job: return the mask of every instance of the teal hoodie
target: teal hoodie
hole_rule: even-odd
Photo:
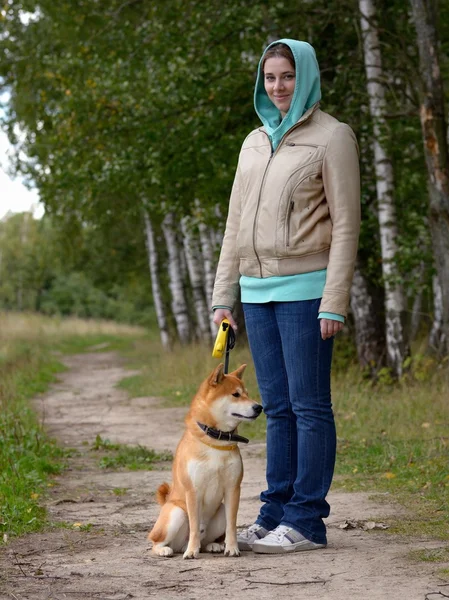
[[[265,50],[259,63],[254,96],[255,109],[265,128],[270,139],[274,151],[281,139],[290,128],[298,122],[305,112],[321,99],[320,78],[319,67],[313,47],[306,42],[289,39],[280,39],[270,44]],[[296,73],[295,90],[289,110],[283,120],[280,112],[269,98],[265,90],[262,63],[266,51],[276,43],[283,43],[289,46],[293,54],[295,61]]]

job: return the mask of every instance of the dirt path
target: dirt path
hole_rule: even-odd
[[[440,580],[434,572],[442,565],[411,563],[407,558],[409,549],[439,547],[442,543],[421,539],[403,539],[380,532],[342,529],[338,526],[348,519],[380,520],[394,511],[392,507],[373,503],[366,494],[331,493],[332,516],[328,519],[329,545],[326,550],[283,556],[255,555],[245,552],[238,560],[203,553],[197,561],[184,561],[180,555],[170,559],[155,558],[150,554],[145,535],[159,512],[153,494],[159,484],[170,476],[167,471],[112,472],[99,469],[88,450],[97,434],[114,442],[140,444],[160,450],[175,448],[181,432],[184,409],[161,408],[155,398],[128,398],[126,393],[115,388],[116,383],[129,374],[121,365],[119,357],[112,353],[92,353],[70,357],[65,361],[69,369],[45,396],[36,401],[48,429],[64,444],[78,449],[80,454],[71,460],[72,468],[59,478],[48,504],[53,521],[89,525],[85,531],[63,528],[47,533],[29,535],[12,543],[0,553],[0,599],[24,600],[67,599],[115,600],[157,598],[167,600],[183,598],[195,600],[243,597],[247,600],[264,600],[280,594],[290,597],[336,600],[433,600],[449,596],[449,584]],[[259,493],[264,485],[264,445],[252,443],[242,451],[245,467],[239,525],[250,524],[257,514]]]

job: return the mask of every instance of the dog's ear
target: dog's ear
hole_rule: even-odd
[[[239,379],[241,380],[243,376],[243,374],[245,370],[247,365],[245,364],[244,364],[239,367],[239,368],[232,372],[232,376],[233,375]]]
[[[209,380],[210,385],[215,385],[220,384],[224,377],[224,367],[223,363],[220,363],[213,372],[210,377]]]

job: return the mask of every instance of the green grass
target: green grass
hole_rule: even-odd
[[[64,455],[53,440],[49,439],[28,403],[29,399],[46,390],[49,384],[55,380],[55,375],[63,370],[63,366],[55,360],[41,347],[37,353],[35,346],[22,345],[15,350],[12,360],[3,360],[0,367],[0,540],[4,536],[18,535],[40,529],[45,521],[45,512],[40,505],[41,496],[46,493],[49,476],[59,472],[63,466]]]
[[[141,446],[129,446],[122,444],[112,443],[108,440],[104,439],[98,434],[92,446],[92,450],[101,454],[99,464],[101,468],[116,470],[122,468],[126,468],[130,470],[152,470],[162,462],[171,461],[173,457],[170,452],[158,453],[151,449]]]
[[[426,562],[449,562],[449,547],[439,547],[441,548],[413,550],[409,552],[409,558],[413,560],[421,561]]]

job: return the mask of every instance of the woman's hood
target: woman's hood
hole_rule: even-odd
[[[269,136],[274,150],[286,132],[302,117],[305,112],[321,99],[320,78],[319,67],[313,47],[306,42],[289,39],[280,39],[270,44],[265,50],[259,63],[254,96],[255,109]],[[294,93],[288,113],[282,120],[279,109],[272,102],[265,91],[262,64],[265,54],[269,48],[278,43],[286,44],[291,50],[295,60],[296,79]]]

